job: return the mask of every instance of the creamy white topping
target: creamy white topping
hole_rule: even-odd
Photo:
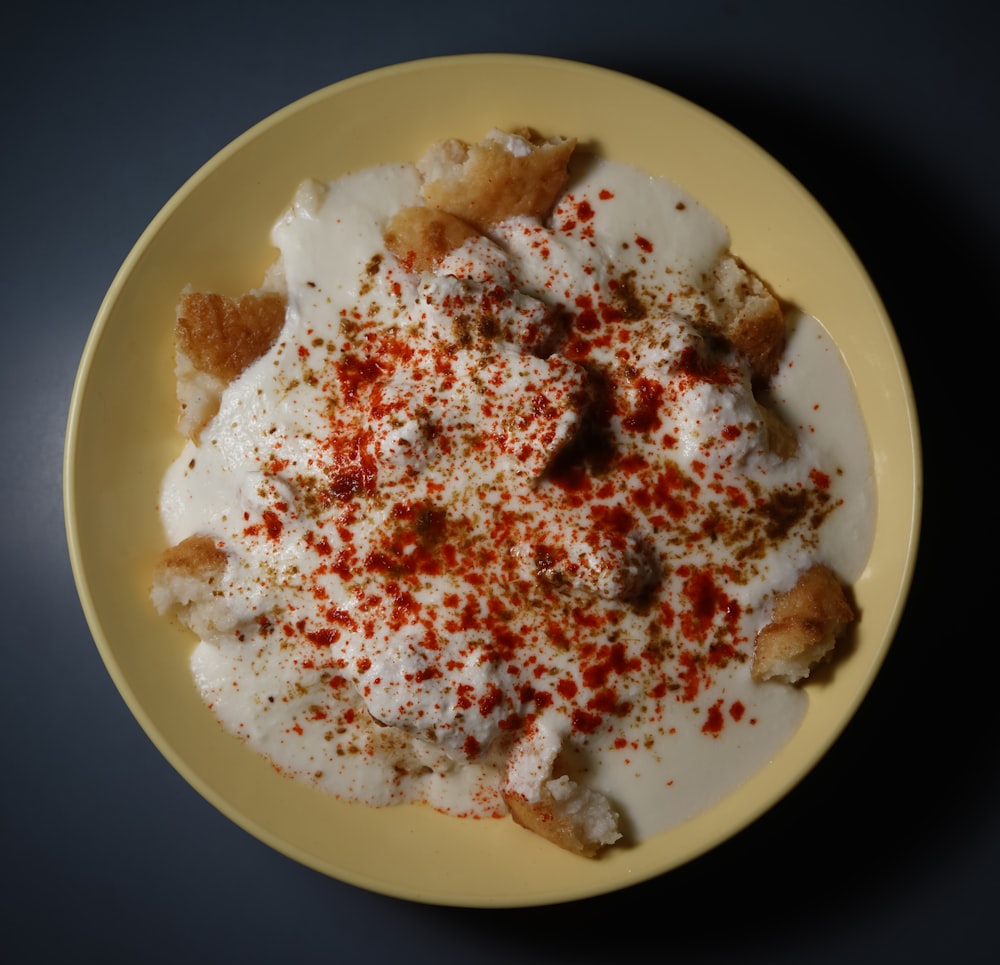
[[[387,252],[381,235],[396,210],[420,202],[420,175],[408,163],[372,168],[326,185],[307,182],[272,232],[290,302],[285,328],[274,347],[226,389],[219,414],[168,469],[160,507],[169,541],[207,533],[229,554],[225,578],[198,607],[193,667],[197,684],[223,725],[288,773],[341,797],[377,805],[420,800],[456,815],[502,815],[504,787],[534,801],[544,788],[565,797],[568,778],[607,796],[638,840],[685,819],[745,781],[793,734],[807,703],[802,689],[751,682],[748,667],[755,631],[767,621],[770,600],[812,562],[825,562],[846,582],[858,576],[868,554],[874,502],[865,430],[837,351],[815,319],[795,316],[783,366],[771,388],[775,406],[798,433],[799,451],[791,460],[774,455],[744,361],[711,345],[691,321],[704,301],[703,279],[730,244],[724,226],[674,185],[596,157],[580,165],[548,221],[516,217],[450,254],[432,273],[411,274]]]

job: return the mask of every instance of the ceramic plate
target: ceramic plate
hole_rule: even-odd
[[[257,838],[307,866],[366,889],[429,903],[481,906],[539,905],[604,893],[659,875],[722,843],[782,798],[816,764],[850,719],[883,661],[901,613],[915,557],[920,497],[919,439],[911,390],[894,332],[868,277],[839,231],[808,193],[765,152],[719,119],[663,89],[621,74],[573,62],[523,56],[473,55],[400,64],[349,79],[300,100],[254,127],[207,163],[160,212],[124,263],[102,304],[82,359],[72,400],[65,453],[65,502],[69,547],[80,596],[102,658],[131,711],[161,752],[206,799]],[[831,676],[808,686],[809,706],[803,725],[768,767],[708,811],[637,846],[610,850],[597,861],[578,858],[504,821],[450,819],[418,805],[377,810],[339,802],[277,774],[267,763],[222,731],[197,694],[188,666],[192,637],[157,616],[149,601],[150,570],[164,542],[156,507],[162,474],[181,448],[175,425],[172,331],[176,296],[185,284],[235,295],[258,285],[274,256],[269,231],[304,177],[327,179],[376,162],[416,160],[433,140],[450,135],[477,141],[488,128],[526,125],[545,132],[572,134],[608,155],[674,181],[708,206],[729,227],[733,248],[784,297],[821,321],[838,344],[855,384],[874,452],[878,506],[874,549],[854,594],[862,614],[854,649]]]

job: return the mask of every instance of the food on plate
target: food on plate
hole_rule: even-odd
[[[799,685],[856,619],[845,588],[865,564],[871,529],[871,467],[860,416],[835,349],[815,319],[786,311],[769,286],[732,252],[725,227],[680,187],[582,149],[575,139],[492,129],[476,144],[446,138],[417,161],[378,165],[329,182],[305,181],[271,233],[279,255],[258,290],[241,294],[182,292],[176,317],[177,387],[184,449],[165,474],[159,507],[169,545],[154,571],[152,601],[198,636],[191,664],[197,686],[220,723],[289,775],[342,798],[377,806],[417,801],[466,818],[507,817],[569,851],[590,857],[621,840],[636,841],[696,814],[750,777],[794,734],[809,699]]]
[[[769,621],[757,632],[751,666],[751,674],[755,680],[781,679],[791,684],[808,676],[812,668],[831,653],[843,631],[856,617],[839,581],[828,567],[816,564],[802,574],[792,588],[776,596]]]
[[[473,226],[483,229],[512,217],[545,217],[568,180],[568,164],[576,146],[575,139],[560,137],[545,139],[530,129],[520,129],[505,137],[503,132],[492,132],[480,142],[472,144],[451,137],[432,145],[417,165],[422,180],[421,197],[429,208],[446,211]]]
[[[270,348],[285,323],[286,299],[277,292],[249,293],[234,299],[213,293],[184,292],[179,300],[175,330],[175,368],[180,406],[180,429],[184,435],[194,439],[216,413],[224,388]]]

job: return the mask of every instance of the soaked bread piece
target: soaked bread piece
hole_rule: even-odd
[[[471,238],[480,237],[480,232],[469,223],[445,211],[423,206],[410,206],[402,209],[391,219],[384,233],[384,240],[389,251],[397,257],[405,270],[413,272],[429,271],[450,252],[458,248]]]
[[[205,535],[192,535],[174,546],[167,548],[161,556],[155,570],[155,576],[161,580],[195,577],[210,583],[223,573],[227,559],[225,551],[218,547],[212,537]]]
[[[183,292],[178,303],[175,328],[176,363],[175,372],[180,410],[179,421],[182,434],[196,440],[202,429],[217,411],[224,388],[271,347],[285,323],[286,297],[276,292],[248,293],[235,299],[212,293]]]
[[[564,776],[543,784],[539,801],[530,801],[521,794],[505,793],[505,801],[513,819],[516,823],[564,849],[585,857],[595,857],[602,848],[613,843],[621,837],[617,829],[618,815],[613,812],[605,796],[577,784]]]
[[[761,279],[733,254],[727,253],[721,257],[707,282],[707,292],[713,303],[713,311],[701,314],[697,321],[704,328],[721,337],[745,356],[756,381],[766,383],[775,375],[786,344],[786,324],[780,304]]]
[[[416,166],[423,179],[422,194],[428,206],[450,213],[481,230],[513,216],[545,217],[568,181],[568,164],[576,146],[575,139],[560,138],[544,139],[529,129],[508,133],[493,129],[479,143],[471,144],[454,138],[435,142]]]
[[[751,665],[751,674],[754,680],[761,681],[774,679],[793,683],[808,676],[814,666],[830,655],[839,636],[856,617],[840,583],[829,567],[817,565],[804,572],[792,589],[777,598],[770,621],[757,635]]]
[[[154,568],[151,595],[152,601],[160,614],[173,612],[188,626],[201,635],[207,635],[213,627],[214,597],[225,574],[229,556],[210,536],[198,534],[188,537],[179,543],[164,550]]]

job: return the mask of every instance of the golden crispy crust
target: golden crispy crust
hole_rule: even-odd
[[[754,378],[760,382],[767,382],[775,375],[786,344],[786,324],[780,303],[759,277],[738,258],[729,253],[721,258],[710,279],[711,290],[716,302],[715,318],[708,326],[744,355],[748,361]]]
[[[213,538],[205,535],[194,535],[188,537],[179,543],[166,549],[161,555],[155,569],[156,578],[169,578],[173,576],[196,577],[210,582],[223,574],[227,560],[227,553],[217,546]]]
[[[794,587],[777,598],[770,623],[761,629],[756,637],[750,675],[756,680],[780,679],[790,683],[808,676],[813,666],[829,654],[843,630],[855,619],[855,615],[835,574],[827,566],[815,565],[801,575]]]
[[[508,794],[504,799],[515,823],[541,836],[547,840],[566,850],[584,857],[594,857],[603,848],[601,843],[587,838],[581,832],[580,828],[553,809],[551,801],[530,802],[520,795]]]
[[[469,239],[480,236],[480,232],[467,222],[445,211],[422,206],[414,206],[401,209],[390,221],[384,234],[384,240],[389,251],[393,253],[407,271],[415,272],[429,271],[446,255]]]
[[[187,292],[181,294],[177,307],[175,327],[176,374],[180,432],[197,442],[202,430],[217,412],[223,392],[227,385],[269,349],[279,335],[285,321],[286,297],[274,292],[249,293],[234,299],[211,293]]]
[[[226,383],[230,382],[271,347],[281,330],[285,320],[286,298],[282,295],[271,292],[245,294],[236,299],[212,293],[185,292],[178,303],[176,326],[176,341],[178,352],[186,356],[196,370],[212,376]]]
[[[427,205],[451,213],[481,229],[513,216],[541,217],[547,214],[568,180],[568,164],[577,143],[572,139],[542,140],[532,131],[523,130],[515,133],[522,149],[516,152],[509,150],[503,139],[488,137],[474,145],[452,138],[435,143],[417,166],[424,178],[422,193]]]

